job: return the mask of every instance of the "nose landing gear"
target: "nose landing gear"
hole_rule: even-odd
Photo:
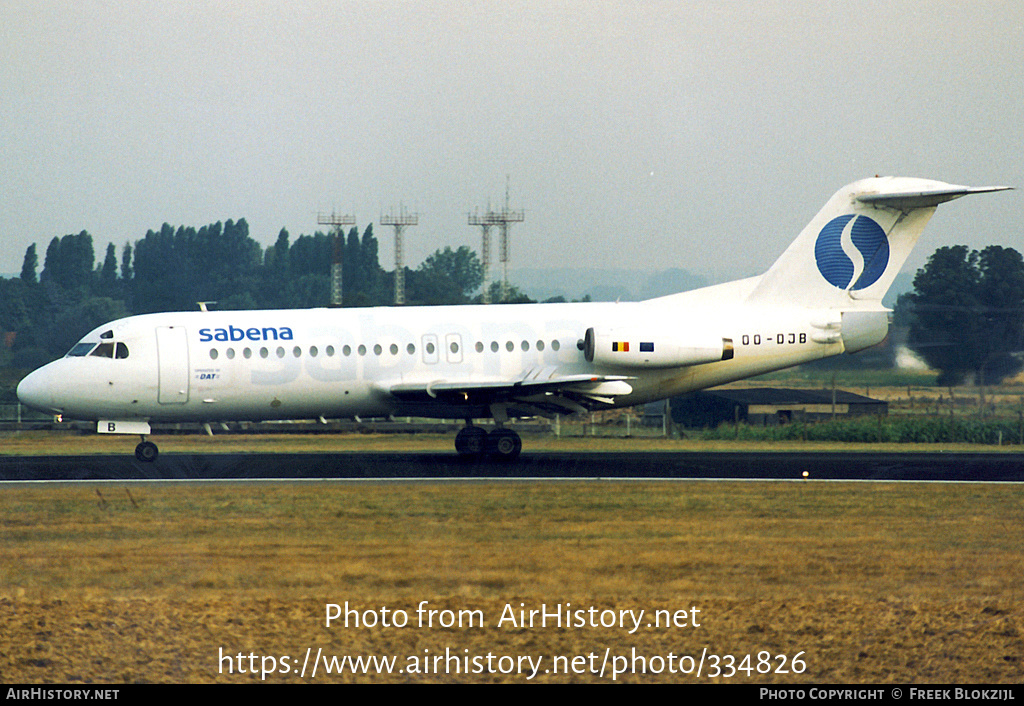
[[[141,462],[150,463],[156,460],[158,453],[158,448],[156,444],[146,440],[144,436],[143,439],[137,446],[135,450],[135,457]]]

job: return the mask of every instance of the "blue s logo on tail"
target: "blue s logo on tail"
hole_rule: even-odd
[[[885,232],[879,224],[869,217],[863,215],[847,214],[833,219],[823,227],[817,237],[814,252],[818,270],[827,281],[839,289],[861,290],[874,284],[884,273],[889,261],[889,244]]]

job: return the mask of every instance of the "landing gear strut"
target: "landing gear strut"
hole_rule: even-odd
[[[158,446],[154,443],[143,439],[137,446],[135,450],[135,457],[141,462],[151,463],[151,462],[155,461],[158,455]]]

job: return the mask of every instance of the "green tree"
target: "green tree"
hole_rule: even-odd
[[[111,242],[107,247],[104,260],[98,272],[98,292],[104,296],[115,297],[118,295],[118,286],[117,267],[116,248]]]
[[[39,343],[49,353],[51,360],[59,357],[68,351],[84,335],[100,325],[129,315],[122,301],[103,297],[89,297],[65,307],[59,311],[52,321],[41,330]]]
[[[436,251],[426,258],[418,270],[437,282],[448,291],[447,297],[450,303],[468,303],[472,294],[481,286],[483,279],[483,267],[476,253],[467,246],[461,246],[455,251],[448,247]]]
[[[981,251],[971,251],[965,246],[938,248],[914,278],[914,290],[900,299],[901,316],[906,316],[910,322],[908,345],[932,367],[940,371],[939,384],[959,384],[971,373],[979,385],[995,382],[1021,368],[1021,362],[1011,354],[1021,350],[1024,339],[1024,258],[1014,249],[991,246]]]
[[[374,234],[372,222],[365,229],[360,243],[358,265],[359,276],[363,305],[383,305],[391,303],[393,298],[393,278],[389,284],[385,281],[384,272],[379,262],[379,244]]]
[[[289,234],[287,230],[282,228],[274,245],[268,248],[264,257],[264,277],[265,285],[262,290],[261,306],[272,308],[286,308],[290,307],[289,296],[289,289],[291,282],[290,253]]]
[[[186,305],[181,293],[190,286],[185,259],[179,247],[174,228],[165,222],[159,231],[148,230],[143,239],[135,242],[131,299],[135,313],[149,313],[179,309]]]
[[[120,274],[122,282],[129,284],[133,277],[132,256],[132,247],[129,243],[125,243],[122,252],[121,267]]]
[[[242,302],[259,300],[264,256],[262,248],[249,235],[246,220],[228,221],[223,224],[219,222],[197,229],[183,226],[176,229],[165,223],[159,232],[149,231],[144,239],[136,243],[134,253],[134,275],[131,288],[131,300],[136,313],[195,309],[198,301],[211,301],[232,302],[231,306],[241,306]]]
[[[27,249],[24,258],[20,276],[20,279],[27,284],[36,284],[38,281],[37,271],[38,265],[38,258],[36,250],[36,246],[33,242]]]
[[[301,235],[293,242],[289,251],[291,272],[294,277],[300,277],[304,275],[316,275],[329,277],[332,252],[330,236],[321,232],[311,235]]]
[[[362,293],[364,288],[360,261],[361,246],[358,229],[353,227],[349,232],[342,249],[342,304],[350,304],[357,293]]]
[[[93,270],[95,258],[92,237],[89,233],[83,231],[76,235],[72,234],[66,235],[61,238],[54,237],[48,248],[40,281],[63,290],[64,295],[73,294],[82,295],[90,289],[93,281]]]
[[[490,300],[493,303],[517,304],[524,303],[536,303],[536,300],[531,299],[528,295],[520,290],[514,285],[510,283],[508,286],[506,300],[502,302],[502,283],[498,281],[490,282],[489,288]],[[483,299],[481,294],[474,298],[474,303],[482,303]],[[590,300],[586,297],[585,302]]]

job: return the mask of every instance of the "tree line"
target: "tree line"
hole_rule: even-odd
[[[286,229],[281,230],[274,244],[265,249],[251,237],[245,219],[196,227],[163,225],[161,229],[148,231],[143,239],[123,245],[119,256],[114,244],[110,244],[97,264],[92,237],[87,231],[53,238],[48,246],[41,267],[35,243],[27,248],[19,277],[0,279],[0,330],[5,344],[0,350],[0,365],[30,369],[63,355],[83,334],[108,321],[135,314],[198,309],[198,302],[211,302],[210,309],[299,308],[326,306],[330,303],[333,236],[321,232],[292,239]],[[477,254],[467,246],[435,250],[417,269],[405,268],[405,296],[407,305],[463,304],[481,300],[477,293],[483,282],[483,269]],[[360,233],[355,227],[343,236],[342,278],[344,306],[378,306],[394,303],[394,271],[383,270],[378,259],[378,242],[371,223]],[[514,287],[509,301],[531,301]]]
[[[92,236],[85,231],[51,239],[41,268],[35,243],[26,250],[20,277],[0,278],[0,366],[30,369],[63,355],[83,334],[108,321],[134,314],[196,309],[199,302],[213,302],[216,309],[305,308],[330,304],[333,236],[321,232],[292,239],[285,228],[266,250],[251,237],[245,219],[196,227],[164,225],[133,244],[125,243],[119,257],[114,244],[108,245],[101,261],[96,261]],[[938,248],[914,277],[914,290],[898,298],[893,321],[909,330],[907,345],[939,373],[938,384],[959,384],[970,378],[978,384],[993,384],[1024,369],[1024,258],[1014,249],[991,245],[978,252],[961,245]],[[476,253],[467,246],[435,250],[418,268],[405,270],[405,293],[408,306],[479,303],[484,270]],[[394,303],[394,273],[380,267],[377,240],[371,223],[361,233],[354,227],[344,236],[342,264],[344,306],[380,306]],[[511,286],[508,302],[530,302],[529,298]],[[500,283],[491,282],[491,301],[499,301]]]

